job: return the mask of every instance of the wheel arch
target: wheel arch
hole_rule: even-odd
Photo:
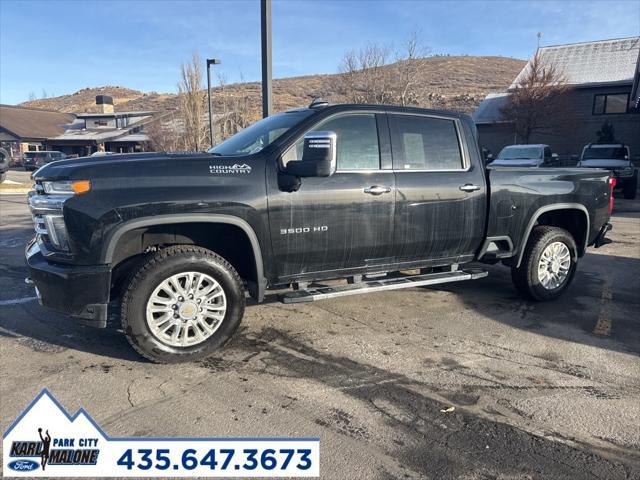
[[[146,245],[141,243],[132,247],[128,245],[128,251],[121,255],[117,254],[118,246],[123,242],[127,242],[127,234],[137,239],[139,231],[141,237],[147,234],[155,237],[158,244],[163,244],[169,239],[173,239],[169,244],[189,243],[198,244],[214,251],[222,256],[226,253],[224,248],[216,250],[215,246],[230,246],[236,244],[227,240],[217,243],[216,239],[211,238],[208,242],[189,241],[192,237],[184,233],[183,229],[200,224],[205,224],[214,228],[218,226],[236,230],[242,233],[253,257],[248,264],[251,268],[248,276],[246,271],[243,279],[247,280],[249,293],[260,302],[264,299],[266,284],[262,253],[259,240],[254,230],[248,222],[236,216],[219,214],[169,214],[134,219],[120,225],[106,238],[101,251],[100,262],[115,267],[124,263],[143,252]],[[162,227],[173,227],[177,230],[170,233],[162,231]],[[158,226],[160,233],[148,232]],[[153,244],[152,240],[149,245]]]
[[[578,256],[583,256],[587,247],[590,228],[590,221],[588,211],[585,206],[577,203],[558,203],[543,206],[537,209],[532,216],[528,224],[521,241],[515,266],[520,267],[524,253],[526,247],[533,229],[537,225],[545,225],[562,227],[569,231],[573,236],[576,243]],[[578,223],[574,223],[574,219],[579,219]]]

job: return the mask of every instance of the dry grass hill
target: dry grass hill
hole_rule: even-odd
[[[488,92],[505,89],[524,66],[525,61],[505,57],[453,56],[433,56],[423,60],[419,71],[418,104],[426,108],[450,109],[468,112],[472,112]],[[86,88],[72,94],[26,102],[20,105],[32,107],[51,109],[70,113],[96,112],[95,96],[101,94],[113,96],[116,111],[139,110],[163,110],[177,108],[177,95],[170,93],[142,92],[119,86],[106,86],[97,88]],[[276,111],[308,105],[314,97],[322,97],[336,103],[346,100],[336,93],[335,87],[339,74],[316,75],[278,79],[274,80],[274,107]],[[253,110],[258,111],[260,107],[260,84],[255,82],[228,85],[224,88],[229,96],[248,96]],[[219,87],[213,90],[214,102],[219,91]]]

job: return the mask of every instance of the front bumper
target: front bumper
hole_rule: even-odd
[[[86,266],[64,265],[47,261],[40,250],[38,243],[34,239],[26,246],[25,257],[29,272],[30,279],[35,285],[39,301],[44,306],[63,313],[79,318],[82,323],[102,328],[106,327],[107,317],[107,306],[109,301],[111,272],[109,266]]]

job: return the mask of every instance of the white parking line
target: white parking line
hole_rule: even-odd
[[[29,297],[17,299],[5,300],[0,300],[0,306],[11,305],[21,304],[30,302],[38,299],[35,296],[33,297]]]

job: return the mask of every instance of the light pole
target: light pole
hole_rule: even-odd
[[[272,52],[271,29],[271,0],[261,0],[261,36],[262,58],[262,101],[263,119],[272,114]]]
[[[210,65],[217,65],[221,63],[220,59],[207,59],[207,80],[208,102],[209,128],[211,148],[214,146],[213,125],[212,113],[211,90],[211,84]]]

